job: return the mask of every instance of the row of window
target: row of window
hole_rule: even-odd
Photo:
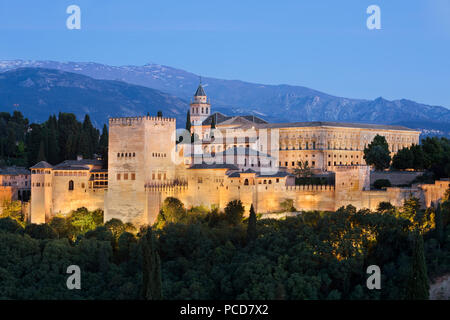
[[[167,178],[166,172],[152,172],[152,180],[166,180]]]
[[[15,183],[13,182],[14,183],[10,182],[4,182],[3,181],[2,186],[16,186],[20,185],[16,182]],[[24,181],[22,184],[25,186],[28,186],[28,181]]]
[[[290,163],[287,160],[285,163],[284,161],[284,166],[287,167],[289,167],[289,163],[290,165],[291,163],[291,167],[299,166],[301,165],[301,161],[297,161],[297,165],[295,161],[293,161]],[[313,168],[315,165],[315,161],[312,161],[311,164]],[[282,166],[282,162],[280,160],[279,164],[280,168]],[[307,161],[303,162],[307,165],[309,165],[309,162]]]
[[[135,157],[135,152],[131,153],[117,153],[117,157],[119,158],[126,157]]]
[[[202,107],[201,110],[202,115],[204,113],[208,114],[209,113],[209,109],[207,106],[206,108]],[[194,109],[193,107],[193,113],[197,113],[198,115],[199,111],[199,107],[195,107]],[[205,111],[206,109],[206,113]]]
[[[87,172],[80,172],[64,171],[60,171],[62,172],[55,171],[54,174],[54,176],[87,176]]]
[[[136,177],[135,173],[117,173],[117,176],[116,177],[118,181],[122,179],[123,177],[123,180],[135,180],[136,178]]]
[[[32,174],[51,174],[51,171],[50,170],[38,169],[32,169]]]
[[[167,157],[167,154],[165,153],[152,153],[152,157],[163,157],[163,158]]]
[[[32,187],[46,187],[44,186],[50,187],[51,185],[51,183],[46,183],[48,184],[44,183],[39,183],[40,182],[36,183],[32,183]]]
[[[349,162],[344,162],[346,163],[339,162],[339,165],[359,165],[359,162],[358,161],[354,163],[352,160],[349,164]],[[337,163],[335,160],[333,163],[334,167],[335,165],[336,167]],[[328,161],[328,166],[331,166],[331,161]]]

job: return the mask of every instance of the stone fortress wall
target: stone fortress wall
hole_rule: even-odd
[[[384,190],[370,190],[370,169],[363,162],[363,151],[377,133],[386,137],[392,155],[403,147],[418,143],[420,132],[403,127],[325,122],[271,123],[254,116],[238,116],[230,117],[217,113],[212,114],[205,92],[200,84],[190,109],[194,116],[191,132],[197,133],[200,139],[193,148],[190,144],[176,144],[176,123],[174,118],[146,116],[109,119],[108,171],[102,171],[95,162],[71,161],[54,166],[42,162],[32,168],[31,222],[44,223],[57,214],[67,214],[81,206],[91,210],[105,209],[105,221],[115,218],[138,225],[152,224],[156,219],[164,200],[168,197],[175,197],[181,200],[187,208],[195,206],[224,209],[229,201],[241,199],[247,211],[253,203],[257,213],[268,213],[281,210],[281,203],[287,199],[291,199],[296,210],[336,211],[341,206],[351,204],[358,208],[375,209],[381,201],[388,201],[397,206],[411,196],[420,197],[423,206],[428,206],[441,197],[449,186],[449,181],[438,181],[432,185],[415,185],[411,188],[388,188]],[[321,172],[331,171],[335,173],[334,185],[295,185],[295,180],[291,173],[300,161],[307,162],[314,169]],[[238,150],[243,152],[244,161],[238,161],[232,156],[233,163],[203,163],[203,153],[208,157],[225,150]],[[198,150],[201,156],[200,163],[192,160],[198,160]],[[207,123],[212,123],[213,116],[215,128]],[[270,163],[270,168],[265,168],[264,164]]]

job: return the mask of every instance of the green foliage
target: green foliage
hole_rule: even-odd
[[[187,216],[186,210],[182,202],[176,198],[168,197],[164,201],[159,215],[157,221],[156,225],[160,227],[164,226],[167,223],[173,223],[182,222]]]
[[[138,234],[132,225],[113,220],[74,237],[71,217],[56,217],[47,225],[31,225],[24,228],[10,218],[0,219],[0,299],[160,299],[163,292],[166,299],[351,299],[359,300],[421,298],[426,299],[427,277],[445,274],[450,271],[450,248],[449,201],[446,197],[440,204],[443,242],[438,242],[435,229],[421,228],[434,210],[420,210],[417,199],[411,198],[400,208],[381,202],[377,211],[359,210],[352,206],[343,207],[334,212],[304,212],[300,215],[281,220],[261,219],[257,221],[252,207],[248,220],[230,219],[229,212],[241,210],[242,203],[229,203],[227,214],[215,209],[208,212],[203,207],[191,208],[188,212],[193,218],[183,217],[172,223],[166,223],[157,229],[143,228]],[[66,290],[66,267],[72,264],[79,265],[83,271],[82,290]],[[383,273],[382,290],[368,290],[365,285],[367,277],[366,268],[372,264],[379,265]],[[172,198],[165,203],[176,217],[185,206]],[[75,216],[92,214],[81,208]]]
[[[58,236],[57,232],[51,227],[47,224],[30,224],[25,227],[24,233],[36,239],[56,239]]]
[[[142,254],[143,260],[143,285],[142,298],[146,300],[158,300],[162,299],[161,267],[160,258],[158,253],[153,235],[151,228],[147,228],[144,234],[141,239]]]
[[[13,233],[19,232],[23,231],[23,226],[16,220],[10,217],[4,217],[0,218],[0,231],[3,231]]]
[[[250,209],[247,228],[247,243],[249,243],[257,239],[257,229],[256,224],[257,220],[253,205],[253,203],[250,208]]]
[[[415,232],[413,236],[413,255],[410,268],[410,272],[408,280],[407,287],[406,298],[410,300],[429,300],[429,284],[428,279],[425,259],[424,252],[423,239],[419,232]]]
[[[407,169],[422,170],[429,170],[433,175],[436,180],[445,177],[450,177],[450,140],[446,138],[428,137],[426,139],[422,140],[421,145],[413,145],[410,147],[401,149],[393,158],[392,164],[393,168],[401,170]]]
[[[298,178],[302,178],[304,179],[311,178],[312,174],[311,168],[309,167],[308,162],[309,161],[299,161],[297,166],[298,167],[294,168],[293,172],[297,179]]]
[[[394,206],[389,202],[380,202],[378,205],[377,210],[378,212],[383,213],[395,213],[395,206]]]
[[[245,210],[240,200],[234,200],[229,202],[225,208],[225,216],[229,224],[233,225],[237,225],[238,224],[242,221],[243,215]]]
[[[186,125],[185,127],[188,132],[191,132],[191,123],[190,110],[188,110],[187,113],[186,121]]]
[[[367,164],[374,166],[376,170],[383,170],[389,168],[389,166],[391,159],[389,148],[389,146],[384,136],[381,136],[377,134],[374,138],[372,142],[364,149],[364,159]]]
[[[391,187],[391,183],[390,180],[386,179],[379,179],[375,181],[373,185],[375,189],[383,189],[387,187]]]
[[[282,209],[283,212],[295,212],[297,211],[293,204],[293,199],[286,198],[286,199],[281,202],[280,205]]]
[[[82,124],[76,118],[74,114],[64,113],[60,113],[57,118],[54,114],[45,122],[41,124],[34,123],[30,124],[19,111],[15,111],[12,115],[4,112],[0,112],[0,163],[7,165],[30,166],[44,160],[52,164],[56,164],[68,159],[75,159],[77,155],[82,155],[86,158],[93,158],[96,153],[100,155],[106,160],[108,139],[106,124],[103,129],[101,138],[98,130],[93,126],[87,114]]]
[[[22,211],[22,208],[21,201],[4,201],[3,204],[2,209],[2,213],[0,216],[0,218],[4,218],[8,217],[14,220],[18,223],[23,226],[25,225],[25,217]]]

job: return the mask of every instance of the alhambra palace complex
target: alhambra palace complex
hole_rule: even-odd
[[[333,211],[344,205],[351,204],[358,208],[375,209],[380,202],[388,201],[397,206],[402,205],[404,199],[416,195],[425,207],[442,197],[450,181],[436,181],[433,185],[421,184],[406,188],[394,187],[383,190],[370,190],[370,168],[364,164],[363,150],[377,134],[385,137],[393,154],[402,148],[419,143],[420,132],[399,126],[321,122],[270,123],[256,116],[226,116],[220,113],[211,113],[211,106],[203,88],[200,83],[190,107],[191,131],[196,138],[191,144],[191,134],[176,128],[176,120],[172,118],[147,116],[109,119],[109,140],[108,169],[102,169],[102,161],[81,159],[65,161],[55,166],[42,161],[31,168],[31,195],[30,218],[32,223],[44,223],[57,214],[66,214],[83,206],[90,210],[103,209],[105,221],[115,218],[138,225],[154,223],[165,197],[175,197],[181,200],[187,208],[194,206],[217,207],[222,210],[230,200],[240,199],[247,211],[252,203],[257,213],[267,213],[279,211],[281,202],[291,198],[296,210],[322,210]],[[316,174],[333,177],[333,182],[328,185],[296,185],[292,171],[300,161],[308,164]]]

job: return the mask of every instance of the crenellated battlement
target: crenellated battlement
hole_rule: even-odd
[[[187,191],[188,189],[188,184],[189,183],[185,182],[173,181],[175,182],[163,183],[147,183],[145,186],[145,190],[149,192],[166,192],[183,191]]]
[[[333,185],[298,185],[294,186],[286,186],[286,191],[335,191],[335,186]]]
[[[146,121],[156,121],[160,123],[173,123],[177,120],[174,118],[165,117],[149,116],[140,116],[136,117],[127,117],[109,118],[109,124],[112,125],[131,125],[138,124],[142,123]]]

